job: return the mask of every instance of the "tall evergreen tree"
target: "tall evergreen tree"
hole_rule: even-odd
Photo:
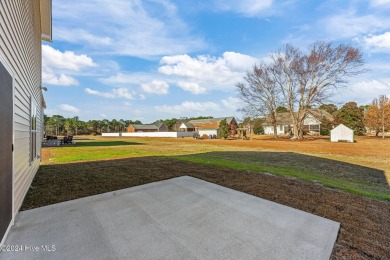
[[[354,130],[357,135],[362,135],[365,133],[365,129],[363,121],[364,117],[364,114],[362,110],[358,107],[356,102],[347,102],[341,109],[335,113],[337,123],[342,123],[347,126]]]
[[[227,122],[226,119],[224,119],[220,121],[219,126],[219,133],[220,137],[225,139],[229,136],[230,132],[230,127]]]

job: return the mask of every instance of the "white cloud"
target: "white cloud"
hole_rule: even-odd
[[[102,54],[113,54],[126,55],[144,58],[154,57],[162,55],[171,55],[177,53],[185,53],[204,49],[206,45],[203,39],[194,35],[178,15],[176,6],[169,1],[163,0],[153,1],[131,0],[118,0],[114,1],[96,0],[70,0],[66,1],[58,1],[53,7],[53,16],[55,25],[53,29],[54,33],[59,35],[60,40],[82,45],[87,47],[88,50]]]
[[[264,10],[266,10],[272,6],[273,2],[273,0],[240,0],[241,1],[233,0],[216,0],[216,6],[218,10],[225,11],[230,11],[248,16],[255,16],[259,14],[263,13]]]
[[[337,94],[337,99],[344,103],[352,100],[357,102],[362,105],[371,103],[373,99],[378,97],[381,95],[390,95],[390,78],[383,78],[381,79],[373,79],[369,80],[369,79],[353,82],[351,84],[348,88],[343,91],[338,95]]]
[[[86,87],[85,92],[92,95],[100,96],[106,98],[115,98],[114,94],[112,93],[106,92],[102,92],[95,90],[89,89],[91,88],[87,88]]]
[[[74,77],[67,75],[70,71],[77,72],[85,68],[97,66],[89,56],[83,55],[77,55],[73,52],[69,51],[62,52],[51,47],[47,45],[42,45],[42,79],[43,83],[54,85],[67,86],[78,85],[79,83]]]
[[[43,65],[51,68],[60,69],[64,69],[74,71],[80,71],[80,69],[88,67],[95,67],[98,65],[93,62],[92,58],[91,58],[86,55],[77,55],[72,51],[68,51],[62,52],[51,47],[47,45],[42,45],[42,61]]]
[[[362,41],[368,49],[370,49],[374,51],[383,51],[390,52],[390,32],[385,32],[385,33],[377,35],[373,35],[371,34],[364,37],[363,37]]]
[[[390,63],[389,63],[384,60],[383,61],[371,62],[369,66],[370,69],[377,72],[385,72],[383,73],[388,74],[388,71],[390,71]]]
[[[155,106],[156,112],[164,115],[169,114],[176,116],[187,116],[185,117],[194,116],[206,115],[219,116],[227,116],[237,114],[237,110],[241,101],[235,97],[228,97],[223,99],[219,102],[203,102],[185,101],[180,104],[176,105],[169,105]]]
[[[386,8],[390,8],[390,0],[372,0],[370,3],[371,6],[375,7]]]
[[[226,66],[230,69],[234,71],[243,72],[247,71],[250,68],[258,61],[257,59],[251,56],[239,53],[233,52],[226,52],[223,54],[223,58],[226,62]]]
[[[208,90],[218,89],[231,90],[239,80],[241,81],[247,70],[251,69],[258,60],[251,56],[234,52],[225,52],[219,57],[201,55],[194,57],[187,55],[164,56],[160,61],[160,67],[157,69],[160,75],[153,73],[118,73],[109,77],[99,79],[102,83],[116,86],[119,85],[140,85],[145,92],[149,93],[164,94],[168,94],[169,85],[175,84],[179,87],[194,94],[200,94],[204,93]]]
[[[118,89],[113,89],[113,92],[114,96],[118,98],[133,99],[132,93],[130,93],[129,89],[125,88],[116,88]]]
[[[66,74],[61,74],[57,76],[52,70],[48,70],[44,71],[43,69],[42,74],[42,82],[52,85],[66,86],[70,86],[79,85],[79,83],[77,80],[70,76],[64,75]]]
[[[139,96],[139,100],[144,100],[146,98],[145,95],[141,94]]]
[[[197,83],[193,82],[187,82],[179,81],[177,84],[179,87],[186,91],[188,91],[192,93],[193,94],[201,94],[206,92],[206,88],[202,87]]]
[[[112,90],[112,92],[103,92],[95,90],[89,89],[91,88],[87,88],[86,87],[85,92],[92,95],[100,96],[105,98],[109,98],[113,99],[118,98],[133,99],[133,97],[132,93],[130,93],[129,89],[125,88],[117,88]]]
[[[92,34],[82,29],[77,29],[69,30],[65,28],[58,28],[57,26],[56,31],[56,40],[68,41],[74,43],[79,43],[80,41],[85,42],[91,45],[96,46],[102,45],[103,46],[111,45],[112,43],[112,39],[106,36],[104,36],[100,37]]]
[[[341,14],[337,14],[327,18],[322,21],[320,25],[324,27],[332,39],[339,39],[355,37],[363,34],[374,33],[390,27],[390,21],[389,17],[383,17],[379,15],[373,14],[363,15],[359,15],[354,11],[346,11]]]
[[[67,112],[77,113],[81,112],[79,111],[81,110],[76,107],[66,104],[62,104],[58,106],[60,110]]]
[[[158,80],[153,80],[152,82],[148,83],[144,83],[140,85],[142,88],[146,93],[152,93],[160,95],[164,95],[168,93],[169,87],[168,83],[164,81]]]
[[[118,73],[114,75],[107,78],[101,78],[98,80],[105,84],[114,85],[122,85],[137,84],[137,85],[145,83],[152,81],[155,77],[156,76],[149,73],[133,73],[129,74],[123,73]]]
[[[381,92],[386,92],[390,91],[390,80],[388,79],[383,79],[381,80],[367,80],[355,83],[351,88],[355,91],[359,92],[360,91],[365,91],[378,92],[383,91]]]
[[[229,97],[225,99],[222,99],[221,101],[222,105],[229,109],[233,110],[237,110],[238,109],[240,104],[241,104],[241,100],[239,98],[233,97]]]
[[[160,62],[163,65],[159,67],[158,71],[164,74],[174,76],[178,76],[187,80],[188,81],[197,83],[210,89],[232,88],[237,82],[241,80],[247,70],[251,68],[257,61],[254,57],[234,52],[226,52],[220,57],[214,57],[205,55],[201,55],[194,58],[187,55],[166,56],[162,58]]]
[[[167,105],[159,106],[155,106],[155,109],[160,112],[177,115],[190,115],[188,114],[195,115],[193,114],[198,115],[201,113],[211,114],[212,112],[219,111],[220,109],[219,105],[217,103],[211,102],[195,102],[185,101],[179,105],[175,105],[171,106]]]

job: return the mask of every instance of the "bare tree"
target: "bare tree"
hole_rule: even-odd
[[[370,106],[369,106],[364,118],[364,120],[365,126],[375,131],[377,137],[379,132],[382,132],[382,138],[385,138],[385,131],[389,129],[390,129],[390,99],[385,96],[386,95],[382,95],[378,98],[375,98]]]
[[[385,136],[385,130],[390,128],[390,99],[386,97],[388,96],[382,95],[379,98],[378,103],[379,107],[378,105],[381,120],[382,132],[382,137],[384,140]]]
[[[319,41],[309,46],[307,54],[303,53],[300,49],[288,44],[280,51],[271,54],[272,62],[272,71],[273,79],[280,90],[282,94],[293,121],[294,138],[303,138],[303,123],[307,113],[307,109],[312,106],[318,106],[328,100],[338,87],[345,86],[350,78],[366,71],[362,57],[361,51],[348,45],[341,44],[335,47],[331,43]]]
[[[276,83],[273,79],[270,66],[263,63],[258,65],[254,65],[252,70],[248,72],[244,78],[246,83],[239,83],[235,86],[238,92],[241,100],[245,105],[241,110],[247,114],[253,116],[267,116],[270,118],[274,131],[274,136],[277,137],[277,130],[276,126],[277,122],[276,117],[276,108],[281,105],[280,96]]]

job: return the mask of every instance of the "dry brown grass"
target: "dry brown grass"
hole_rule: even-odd
[[[198,140],[191,138],[160,138],[157,140],[151,140],[147,138],[136,138],[142,142],[161,142],[161,146],[165,146],[167,154],[178,154],[184,143],[193,144],[191,149],[187,149],[187,153],[192,153],[214,151],[241,151],[245,150],[254,151],[280,151],[295,152],[340,161],[383,170],[390,186],[390,138],[385,139],[374,137],[355,137],[356,143],[331,143],[328,137],[309,137],[302,141],[292,141],[288,139],[281,138],[275,139],[269,136],[258,136],[254,135],[251,140],[223,140],[219,139],[207,140]],[[100,140],[113,140],[113,138],[96,137]],[[135,140],[131,138],[120,138],[114,140]]]

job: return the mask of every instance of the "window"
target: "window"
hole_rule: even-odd
[[[284,126],[280,125],[280,129],[279,129],[281,133],[283,131],[283,127]]]
[[[318,124],[316,125],[309,125],[309,131],[314,132],[320,132],[320,125]]]
[[[38,144],[37,139],[37,108],[33,101],[32,97],[30,100],[30,162],[32,163],[37,157],[37,148]]]

